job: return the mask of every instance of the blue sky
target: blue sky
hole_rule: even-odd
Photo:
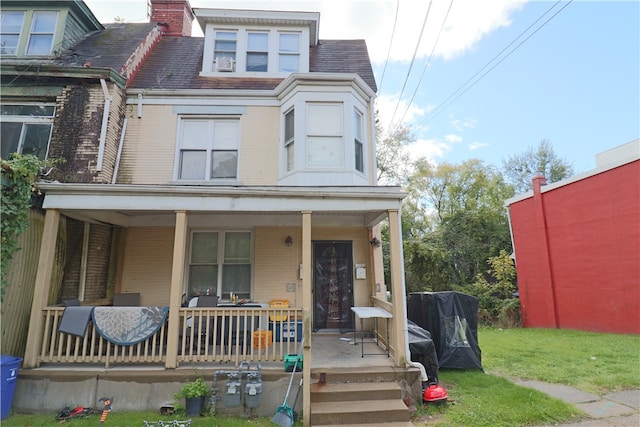
[[[425,156],[436,162],[459,163],[472,157],[500,167],[503,159],[536,146],[541,139],[548,139],[559,156],[574,165],[576,173],[594,168],[596,154],[640,137],[640,1],[592,1],[452,0],[358,0],[300,0],[296,1],[190,0],[192,7],[316,11],[321,13],[320,37],[330,39],[365,38],[380,89],[378,103],[382,124],[389,124],[396,109],[395,122],[404,116],[403,125],[410,129],[415,139],[408,149],[414,156]],[[127,22],[146,22],[146,0],[86,0],[101,22],[112,22],[117,15]],[[556,12],[556,16],[543,25]]]

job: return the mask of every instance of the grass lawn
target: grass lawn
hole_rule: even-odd
[[[432,405],[420,409],[414,420],[415,425],[460,426],[522,426],[560,423],[579,420],[583,417],[573,406],[531,389],[516,385],[504,378],[531,379],[566,385],[600,395],[619,390],[640,388],[640,336],[592,333],[566,330],[546,329],[499,329],[481,328],[478,333],[483,365],[486,372],[468,370],[441,370],[439,378],[449,393],[450,403],[442,406]]]
[[[486,373],[475,370],[440,370],[439,379],[449,393],[449,402],[445,405],[430,405],[420,408],[414,420],[414,425],[452,427],[472,426],[483,427],[549,425],[578,420],[585,417],[572,406],[532,389],[515,385],[505,378],[531,379],[567,385],[600,395],[619,390],[640,388],[640,336],[606,334],[550,329],[498,329],[480,328],[479,341],[482,352],[482,362]],[[217,416],[193,418],[192,427],[231,427],[252,425],[260,427],[274,426],[269,417],[250,419]],[[142,426],[144,421],[183,419],[179,417],[162,417],[157,412],[137,413],[119,413],[115,411],[108,415],[104,427],[129,427]],[[56,426],[55,415],[30,415],[14,414],[2,423],[3,427],[35,427]],[[98,424],[99,414],[83,419],[74,419],[67,422],[69,426],[94,426]]]

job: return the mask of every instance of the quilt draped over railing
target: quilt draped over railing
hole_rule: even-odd
[[[147,339],[157,332],[165,322],[168,312],[168,307],[95,307],[93,311],[93,322],[99,334],[106,340],[114,344],[121,345],[134,345]]]

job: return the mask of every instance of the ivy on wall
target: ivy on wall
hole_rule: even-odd
[[[8,285],[6,278],[10,261],[18,249],[18,236],[25,231],[29,225],[28,212],[31,206],[32,195],[39,194],[36,185],[39,173],[45,167],[51,166],[57,162],[50,160],[40,160],[32,155],[22,155],[14,153],[8,160],[0,159],[1,185],[1,213],[0,217],[1,225],[0,233],[1,237],[0,248],[0,301],[4,298],[5,290]]]

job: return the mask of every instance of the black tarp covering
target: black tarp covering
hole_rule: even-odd
[[[407,301],[407,315],[408,319],[430,332],[435,347],[440,368],[482,369],[481,360],[481,351],[479,347],[477,331],[478,323],[478,300],[473,296],[458,292],[418,292],[409,294]]]
[[[429,383],[438,383],[438,368],[439,368],[437,355],[431,335],[427,330],[419,326],[410,320],[408,320],[408,331],[410,355],[410,359],[414,362],[421,363],[425,368]]]

